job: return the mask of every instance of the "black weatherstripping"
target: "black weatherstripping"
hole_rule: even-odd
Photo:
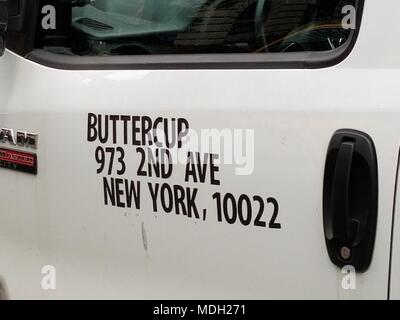
[[[8,11],[7,0],[0,0],[0,56],[2,56],[4,52],[5,46],[5,33],[7,29],[8,25]]]
[[[365,133],[353,130],[344,129],[336,132],[332,138],[328,148],[324,177],[323,200],[323,219],[326,245],[330,259],[336,265],[340,267],[351,264],[357,271],[362,272],[366,271],[371,263],[375,239],[378,208],[378,175],[376,151],[372,139]]]

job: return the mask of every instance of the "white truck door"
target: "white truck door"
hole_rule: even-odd
[[[174,1],[168,9],[169,19],[161,19],[155,2],[123,1],[100,1],[65,12],[56,7],[57,20],[68,17],[73,33],[37,27],[33,49],[21,50],[22,38],[7,37],[10,48],[0,60],[0,177],[3,189],[0,195],[0,281],[8,298],[150,298],[157,299],[224,298],[308,298],[327,299],[350,298],[387,299],[388,287],[391,223],[400,126],[397,118],[400,101],[396,80],[399,63],[399,49],[393,38],[400,28],[396,22],[400,4],[397,0],[371,1],[330,1],[289,0],[257,1]],[[352,134],[365,133],[366,140],[345,136],[333,147],[335,132],[345,129]],[[51,12],[36,6],[39,27],[44,20],[51,27]],[[329,146],[335,150],[332,171],[325,174]],[[359,230],[369,230],[369,248],[359,253],[364,239]],[[372,163],[366,169],[355,160],[360,155]],[[332,252],[328,253],[325,236],[334,242]],[[354,263],[366,267],[361,272],[352,273]],[[373,168],[374,154],[376,150],[377,172]],[[371,153],[359,151],[373,145]],[[324,190],[332,195],[324,200]]]

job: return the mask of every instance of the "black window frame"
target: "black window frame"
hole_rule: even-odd
[[[350,39],[340,47],[331,51],[317,52],[273,53],[264,54],[250,53],[204,54],[173,54],[151,55],[126,55],[104,56],[71,56],[53,53],[40,49],[34,49],[34,41],[36,34],[35,26],[39,15],[40,0],[18,0],[21,4],[21,8],[25,8],[16,23],[21,29],[16,32],[11,32],[7,37],[7,47],[16,53],[34,62],[50,68],[66,70],[180,70],[213,69],[318,69],[331,67],[344,61],[351,53],[356,43],[361,27],[365,0],[358,0],[356,10],[357,14],[356,29],[350,31]],[[37,15],[31,13],[37,11]]]

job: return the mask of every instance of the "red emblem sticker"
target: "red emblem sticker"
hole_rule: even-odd
[[[37,174],[37,156],[36,154],[19,151],[4,148],[0,148],[0,168],[5,168],[14,170],[33,174]]]

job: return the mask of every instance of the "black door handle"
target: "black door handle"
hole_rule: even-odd
[[[339,267],[346,265],[353,265],[358,272],[366,271],[371,263],[374,245],[376,228],[378,205],[378,179],[376,151],[372,140],[367,134],[353,130],[347,129],[336,131],[329,144],[325,168],[323,196],[323,218],[326,244],[329,256],[332,262]]]
[[[332,234],[343,241],[345,241],[350,238],[349,194],[351,168],[354,149],[354,143],[348,142],[343,142],[339,148],[335,167],[332,194],[332,198],[333,212],[336,212],[336,215],[331,215],[332,223]]]

